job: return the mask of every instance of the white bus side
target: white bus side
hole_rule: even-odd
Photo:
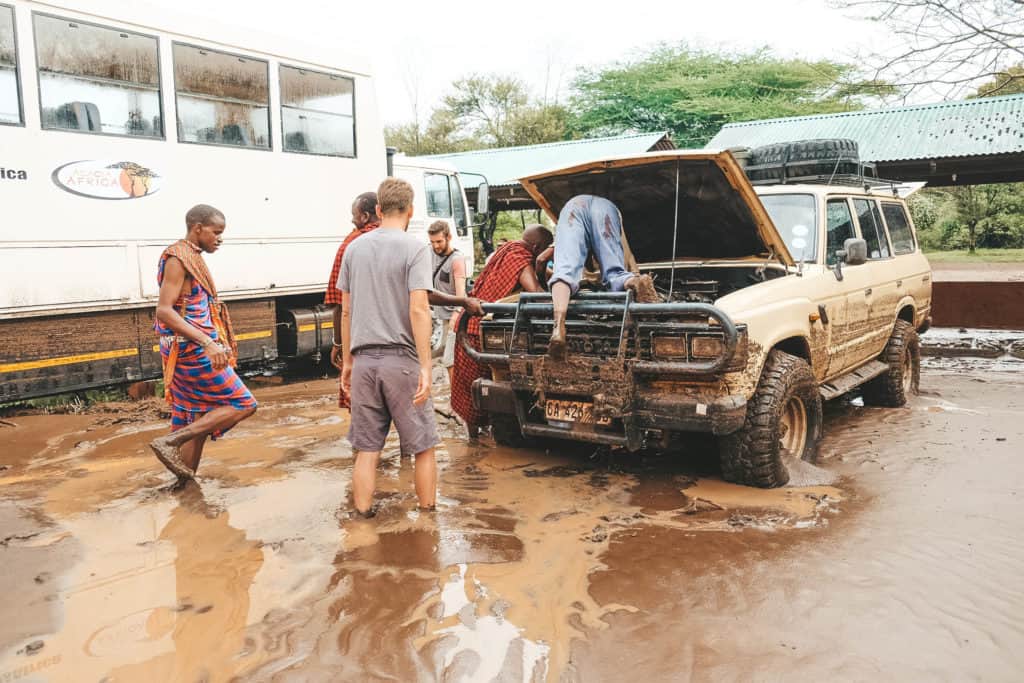
[[[213,204],[227,216],[226,244],[209,262],[223,298],[230,301],[243,361],[316,353],[330,346],[330,314],[319,308],[337,246],[350,230],[350,205],[357,194],[374,189],[386,173],[386,155],[372,79],[366,66],[328,46],[294,42],[170,11],[167,3],[0,0],[0,402],[159,376],[160,366],[152,325],[157,258],[164,247],[184,235],[185,210],[197,203]],[[460,204],[466,222],[465,197],[450,168],[428,171],[456,182],[449,201]],[[471,229],[456,227],[462,248],[472,255]],[[424,173],[406,164],[402,173]],[[415,185],[420,201],[427,188]],[[450,220],[460,222],[453,205]]]

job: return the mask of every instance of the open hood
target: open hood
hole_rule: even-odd
[[[678,229],[676,257],[694,259],[773,258],[792,266],[792,257],[742,170],[729,152],[679,150],[646,153],[633,156],[604,159],[521,178],[522,186],[554,222],[567,201],[580,193],[607,197],[619,207],[629,244],[639,264],[672,260],[673,228],[678,209]],[[678,177],[678,207],[674,203]]]

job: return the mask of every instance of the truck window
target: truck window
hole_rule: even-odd
[[[461,185],[458,176],[450,176],[450,182],[452,203],[454,215],[454,220],[457,234],[461,236],[465,235],[469,223],[466,211],[466,207],[463,201],[463,195]]]
[[[833,266],[838,260],[836,252],[844,248],[845,241],[855,237],[852,218],[848,204],[845,199],[833,199],[827,201],[827,244],[826,263]]]
[[[808,194],[781,194],[760,196],[761,201],[795,261],[816,262],[817,221],[815,196]]]
[[[290,152],[351,157],[355,157],[354,94],[354,79],[281,65],[279,70],[281,95],[281,108],[284,150]]]
[[[448,218],[452,216],[452,208],[451,193],[449,185],[449,178],[446,174],[432,173],[424,173],[424,184],[428,217],[443,218]]]
[[[39,14],[34,17],[42,127],[98,134],[128,135],[152,138],[163,138],[157,38],[142,34]]]
[[[0,124],[19,124],[23,123],[17,68],[17,55],[13,8],[5,5],[0,5]]]
[[[910,227],[904,208],[901,204],[890,202],[882,202],[882,210],[892,243],[894,254],[899,255],[913,253],[916,247],[913,233]]]
[[[270,150],[268,65],[265,61],[174,42],[173,47],[175,82],[178,117],[178,138],[181,142],[265,149]]]
[[[872,260],[890,257],[890,251],[888,241],[881,218],[876,201],[863,199],[853,199],[854,205],[863,239],[867,242],[868,258]]]

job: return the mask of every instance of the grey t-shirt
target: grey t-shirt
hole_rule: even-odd
[[[351,351],[367,346],[405,346],[416,357],[416,349],[409,312],[410,292],[417,290],[432,290],[431,250],[428,244],[398,229],[381,227],[356,239],[346,248],[336,287],[350,294],[351,316]]]

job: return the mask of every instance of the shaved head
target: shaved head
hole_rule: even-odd
[[[551,231],[542,225],[538,224],[530,224],[524,231],[522,235],[522,240],[528,244],[534,252],[538,254],[552,244],[553,238]]]

